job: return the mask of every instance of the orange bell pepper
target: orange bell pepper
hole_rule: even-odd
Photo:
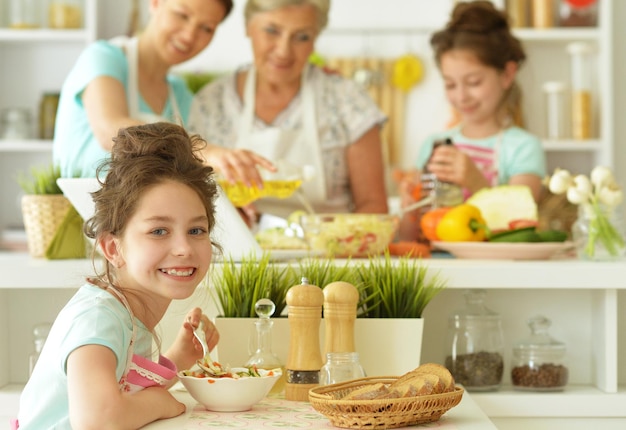
[[[428,240],[432,241],[436,241],[440,240],[437,235],[436,230],[437,226],[445,214],[451,210],[451,207],[441,207],[430,210],[421,216],[420,220],[420,224],[421,230],[423,234]]]

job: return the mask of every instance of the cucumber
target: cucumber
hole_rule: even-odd
[[[546,230],[537,232],[540,238],[541,242],[562,242],[566,241],[568,237],[568,233],[566,231],[556,230]]]
[[[536,231],[536,227],[532,226],[509,230],[497,233],[491,235],[488,240],[490,242],[539,242],[540,238]]]

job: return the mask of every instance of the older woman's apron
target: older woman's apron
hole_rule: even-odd
[[[255,117],[256,77],[256,70],[252,66],[248,72],[244,87],[243,100],[244,105],[240,123],[236,148],[250,150],[263,156],[273,162],[283,160],[292,165],[299,167],[312,166],[315,172],[312,179],[303,183],[301,189],[309,203],[316,207],[324,206],[327,194],[325,173],[322,160],[322,150],[318,133],[317,121],[315,109],[315,100],[312,85],[306,80],[306,67],[303,72],[300,92],[302,99],[302,128],[298,130],[286,130],[279,127],[269,126],[261,130],[253,130]],[[295,210],[301,210],[305,208],[297,197],[293,196],[287,199],[265,198],[254,203],[260,213],[268,213],[285,217]]]

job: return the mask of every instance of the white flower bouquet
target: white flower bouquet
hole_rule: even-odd
[[[586,241],[582,249],[585,256],[592,259],[596,257],[597,252],[596,245],[602,245],[611,259],[622,256],[625,246],[623,233],[612,221],[616,207],[623,201],[623,193],[610,169],[603,166],[597,166],[591,172],[590,177],[581,174],[574,176],[567,170],[557,168],[550,179],[549,184],[550,191],[555,194],[565,194],[570,203],[579,205],[579,217],[586,217],[589,222]]]

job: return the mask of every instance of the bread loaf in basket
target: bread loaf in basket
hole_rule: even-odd
[[[309,400],[315,409],[327,417],[334,426],[343,428],[360,429],[387,429],[415,425],[439,420],[442,415],[460,402],[464,391],[461,387],[456,387],[453,379],[445,367],[435,364],[427,363],[399,377],[376,377],[362,378],[331,385],[315,387],[309,391]]]

